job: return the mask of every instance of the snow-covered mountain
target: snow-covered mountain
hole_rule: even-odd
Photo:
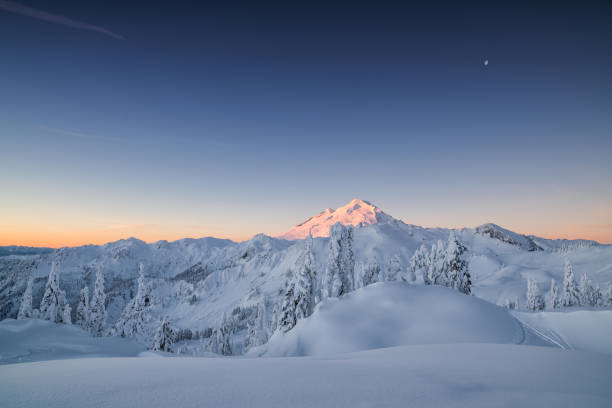
[[[192,330],[209,339],[212,330],[224,327],[231,321],[230,341],[233,354],[239,354],[268,339],[275,327],[288,282],[297,272],[303,260],[307,240],[275,238],[260,234],[244,242],[207,238],[148,243],[132,238],[105,244],[60,249],[48,254],[0,257],[0,319],[15,317],[29,276],[33,278],[33,302],[36,307],[40,302],[53,259],[58,260],[61,269],[60,282],[74,313],[83,286],[93,287],[96,269],[103,268],[109,327],[115,323],[126,306],[137,294],[138,263],[142,262],[150,296],[148,328],[142,341],[150,341],[161,316],[167,316],[175,327]],[[528,278],[535,279],[542,293],[548,291],[552,279],[561,284],[565,258],[571,259],[577,277],[587,271],[593,283],[605,290],[607,282],[612,280],[612,245],[601,245],[593,241],[550,240],[517,234],[492,224],[470,228],[455,231],[456,236],[466,247],[472,281],[472,294],[500,306],[509,298],[517,297],[524,306]],[[447,242],[450,230],[441,228],[423,228],[398,221],[367,202],[354,199],[349,205],[313,218],[290,237],[295,238],[300,234],[327,235],[333,222],[356,225],[351,236],[355,278],[375,269],[379,280],[385,280],[391,268],[399,269],[403,275],[409,268],[411,257],[422,244],[428,248],[439,241]],[[330,254],[330,239],[325,235],[312,240],[313,268],[319,284],[325,275]],[[187,347],[200,347],[199,343],[188,343]],[[417,275],[415,284],[422,283],[422,277]]]
[[[401,222],[385,213],[379,208],[369,202],[355,198],[346,205],[334,210],[329,208],[275,237],[289,240],[304,239],[311,233],[313,237],[328,237],[330,227],[339,222],[343,225],[362,226],[377,223],[394,223]]]

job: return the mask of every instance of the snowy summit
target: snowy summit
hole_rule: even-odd
[[[361,226],[378,223],[383,223],[398,222],[398,220],[383,212],[381,209],[367,201],[355,198],[346,205],[336,209],[328,208],[317,215],[312,217],[300,224],[281,234],[275,237],[291,240],[303,239],[307,237],[310,231],[313,237],[328,237],[330,234],[330,227],[339,222],[343,225]]]

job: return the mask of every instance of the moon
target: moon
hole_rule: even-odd
[[[488,66],[489,62],[488,59],[485,59],[484,62],[484,66]]]

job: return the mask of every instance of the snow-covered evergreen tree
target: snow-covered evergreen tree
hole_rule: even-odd
[[[443,285],[445,276],[445,248],[443,243],[440,239],[438,242],[433,244],[429,258],[427,277],[427,281],[432,285]]]
[[[399,256],[396,254],[390,258],[387,264],[386,281],[405,281],[406,279],[402,272],[401,264]]]
[[[322,286],[322,298],[331,297],[337,297],[354,290],[353,278],[354,274],[354,256],[352,248],[353,234],[353,226],[344,226],[339,223],[337,223],[330,228],[330,241],[328,261]]]
[[[359,282],[355,284],[357,288],[364,287],[377,282],[380,281],[381,270],[380,265],[376,260],[372,261],[361,264],[359,278]]]
[[[592,293],[592,297],[590,299],[590,306],[594,307],[598,307],[603,306],[603,294],[600,288],[599,284],[597,284],[593,289]]]
[[[520,310],[519,299],[519,297],[517,296],[515,296],[514,303],[514,309],[519,310]]]
[[[139,336],[147,337],[151,334],[149,330],[149,324],[151,320],[150,310],[151,304],[151,287],[146,283],[144,275],[144,265],[140,262],[139,267],[138,287],[136,295],[126,306],[123,311],[114,328],[114,333],[123,337],[130,337]]]
[[[596,289],[589,278],[587,273],[583,273],[580,280],[579,291],[579,295],[580,305],[585,306],[595,307],[599,304],[598,296],[599,296]]]
[[[79,300],[77,308],[76,313],[75,323],[80,326],[89,329],[90,316],[89,303],[89,289],[86,285],[85,287],[81,289],[80,294]]]
[[[536,311],[543,310],[545,306],[543,297],[541,295],[538,288],[536,280],[529,277],[528,281],[527,300],[527,309],[529,310]]]
[[[167,317],[163,317],[162,321],[155,335],[153,343],[152,350],[157,351],[173,352],[173,346],[177,339],[177,331],[171,325]]]
[[[607,299],[606,303],[608,307],[609,306],[612,307],[612,281],[608,281],[607,286]]]
[[[25,290],[23,295],[18,313],[17,319],[19,320],[32,317],[33,312],[32,307],[32,291],[33,279],[34,278],[30,277],[27,282]]]
[[[415,276],[422,275],[424,284],[429,285],[430,283],[427,274],[429,263],[429,253],[425,245],[421,245],[414,253],[410,261],[410,267],[411,275]]]
[[[257,305],[256,314],[254,319],[248,322],[248,336],[246,344],[248,348],[259,346],[266,343],[268,339],[268,333],[266,325],[266,299],[265,299]]]
[[[575,281],[573,270],[572,266],[568,258],[565,261],[563,288],[561,298],[561,302],[564,307],[568,307],[578,305],[580,302],[579,295],[579,291]]]
[[[507,298],[505,307],[508,309],[514,310],[515,308],[515,303],[509,298]]]
[[[70,316],[71,312],[71,308],[67,302],[65,292],[59,288],[59,276],[60,272],[59,267],[59,263],[57,260],[53,260],[51,269],[39,309],[41,318],[47,320],[57,323],[71,324],[71,320]]]
[[[286,332],[290,330],[296,325],[298,320],[309,316],[312,314],[315,304],[314,293],[315,279],[316,275],[314,254],[312,252],[312,237],[306,240],[306,247],[304,253],[300,256],[296,262],[296,272],[287,287],[281,308],[279,324],[281,329]]]
[[[103,333],[104,327],[106,320],[107,314],[105,305],[106,295],[104,291],[104,277],[102,268],[98,267],[96,274],[96,279],[93,293],[89,307],[89,311],[90,315],[89,320],[89,325],[88,325],[90,332],[96,336],[101,336]]]
[[[223,355],[232,355],[233,353],[231,342],[231,332],[229,328],[225,327],[221,327],[217,329],[214,329],[208,343],[208,349],[212,352]]]
[[[548,304],[549,308],[553,309],[557,309],[561,306],[561,302],[559,298],[558,290],[558,286],[556,281],[555,279],[551,279],[551,286],[548,297]]]
[[[471,276],[470,276],[468,263],[465,256],[468,249],[456,238],[455,231],[450,230],[448,242],[445,253],[444,266],[443,271],[445,275],[442,281],[443,285],[455,288],[465,294],[471,294]]]

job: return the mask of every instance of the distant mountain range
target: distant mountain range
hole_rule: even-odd
[[[259,234],[244,242],[213,238],[185,239],[171,242],[161,241],[148,244],[135,238],[125,239],[103,245],[89,245],[55,250],[35,248],[0,257],[0,318],[15,317],[29,276],[34,278],[33,291],[34,306],[39,304],[51,265],[52,260],[58,260],[61,268],[60,284],[75,312],[81,289],[85,286],[93,287],[96,269],[103,268],[109,326],[114,323],[137,290],[138,264],[142,261],[146,279],[151,288],[150,333],[156,329],[160,316],[167,316],[176,327],[209,333],[211,329],[221,327],[228,320],[233,321],[232,348],[236,354],[244,353],[256,317],[264,339],[271,334],[265,331],[274,327],[275,312],[283,298],[287,282],[295,273],[297,264],[304,258],[305,238],[310,232],[314,237],[311,248],[317,279],[321,279],[327,267],[330,250],[329,227],[338,222],[355,226],[352,238],[355,274],[374,265],[384,272],[392,262],[403,271],[408,270],[413,253],[423,244],[428,248],[439,241],[447,242],[451,229],[427,228],[407,224],[390,216],[369,202],[356,199],[336,210],[328,209],[277,237]],[[473,294],[495,304],[504,304],[508,298],[520,297],[520,305],[524,304],[528,277],[535,279],[542,293],[548,291],[552,279],[562,283],[564,260],[570,258],[577,276],[586,271],[594,283],[604,287],[612,278],[612,246],[586,240],[552,240],[518,234],[493,224],[486,224],[478,227],[455,230],[456,237],[467,247]],[[415,285],[423,281],[418,275]]]

